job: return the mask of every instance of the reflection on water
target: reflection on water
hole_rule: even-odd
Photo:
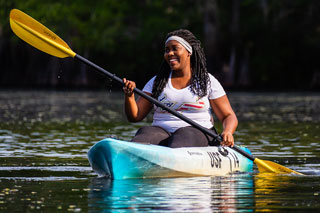
[[[90,190],[88,196],[88,201],[90,209],[99,211],[104,210],[111,210],[117,212],[126,210],[139,211],[156,211],[163,210],[177,212],[202,212],[219,211],[228,212],[237,210],[252,209],[254,205],[253,192],[253,183],[252,176],[245,174],[232,176],[220,177],[175,178],[161,179],[151,179],[113,180],[102,178],[94,178],[89,186]]]
[[[254,174],[237,174],[221,177],[173,178],[163,179],[143,179],[116,181],[100,178],[92,172],[87,159],[87,152],[91,146],[102,139],[115,136],[121,139],[128,140],[134,135],[137,128],[147,124],[142,122],[134,124],[128,123],[123,115],[122,94],[115,92],[94,92],[14,91],[0,91],[0,211],[8,212],[13,210],[18,211],[89,211],[132,211],[211,212],[232,212],[314,210],[320,207],[320,134],[320,94],[304,94],[284,93],[280,94],[258,93],[230,93],[230,100],[239,118],[239,127],[235,135],[237,144],[248,146],[254,155],[262,159],[270,160],[308,175],[304,176],[278,175],[259,175],[256,168]],[[219,130],[222,124],[217,123]],[[151,122],[149,117],[145,122]]]
[[[258,174],[253,176],[249,174],[237,174],[232,176],[216,177],[178,178],[162,179],[151,179],[113,180],[102,178],[92,178],[89,186],[88,199],[88,207],[93,211],[112,211],[119,212],[128,210],[133,211],[145,211],[149,212],[162,210],[176,212],[242,212],[265,211],[274,211],[314,210],[319,209],[320,205],[319,199],[320,185],[320,179],[308,176],[304,177],[293,175]],[[309,190],[311,186],[314,190]]]
[[[317,177],[311,176],[284,175],[264,174],[258,174],[254,176],[255,192],[255,208],[258,210],[283,210],[307,210],[319,210],[320,206],[320,196],[319,198],[320,190],[320,185],[319,172]]]

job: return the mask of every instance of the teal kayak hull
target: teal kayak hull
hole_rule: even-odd
[[[169,177],[211,176],[221,175],[225,175],[236,172],[252,172],[253,168],[253,162],[235,151],[227,147],[216,146],[200,147],[172,148],[161,146],[122,141],[117,139],[107,138],[95,144],[88,152],[88,159],[93,170],[101,176],[107,176],[113,179],[144,178]],[[240,148],[249,153],[249,149],[245,148]]]

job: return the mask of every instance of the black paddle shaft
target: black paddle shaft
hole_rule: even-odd
[[[137,88],[134,88],[134,92],[140,96],[146,99],[150,102],[163,109],[167,111],[184,121],[188,123],[192,126],[198,129],[204,133],[211,136],[220,142],[222,141],[222,137],[221,136],[216,134],[212,131],[204,127],[190,119],[178,112],[172,109],[155,99],[145,93]],[[118,83],[122,86],[124,86],[123,80],[116,76],[116,75],[109,72],[99,66],[95,64],[83,57],[77,54],[76,53],[75,58],[90,66],[94,68],[101,73],[105,74],[108,77]],[[251,155],[234,145],[233,149],[251,160],[254,161],[255,158]]]

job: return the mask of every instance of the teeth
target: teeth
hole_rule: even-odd
[[[175,61],[177,61],[177,59],[170,59],[170,62]]]

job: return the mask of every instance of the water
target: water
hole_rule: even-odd
[[[49,211],[98,212],[102,211],[129,212],[135,211],[154,212],[170,211],[175,212],[242,212],[265,211],[315,211],[320,209],[320,112],[320,93],[230,93],[230,100],[239,118],[239,128],[235,135],[237,144],[249,147],[254,155],[259,158],[272,161],[308,175],[305,176],[259,174],[256,168],[252,174],[238,174],[216,177],[171,178],[120,180],[114,181],[98,177],[90,168],[86,155],[89,148],[103,138],[116,136],[121,139],[130,139],[138,128],[151,122],[149,117],[144,123],[131,124],[127,122],[123,113],[122,94],[115,92],[92,92],[12,91],[0,91],[0,211]],[[216,125],[221,129],[221,124]]]

